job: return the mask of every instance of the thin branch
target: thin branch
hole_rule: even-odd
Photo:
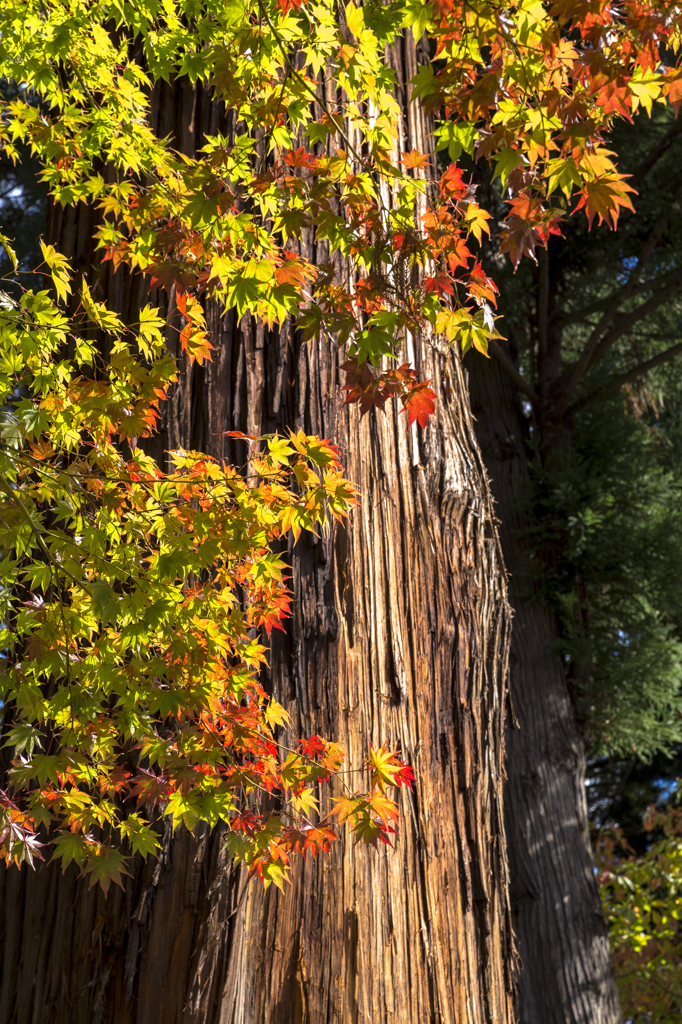
[[[29,510],[18,493],[4,476],[0,474],[0,489],[4,490],[9,499],[18,507],[25,521],[31,530],[41,550],[50,563],[54,566],[56,570],[66,576],[76,585],[87,590],[88,586],[87,582],[80,581],[53,556],[46,544],[43,535],[47,535],[47,531],[41,530],[34,522]]]
[[[669,361],[682,352],[682,341],[614,379],[611,383],[572,406],[572,410],[576,412],[611,394],[615,394],[625,385],[637,381],[657,366]]]
[[[581,358],[563,388],[564,395],[563,410],[565,411],[572,395],[592,363],[598,360],[605,349],[600,340],[603,333],[616,315],[622,299],[629,297],[636,282],[641,281],[643,269],[651,258],[661,237],[669,222],[673,205],[669,204],[645,240],[636,263],[624,286],[614,294],[612,301],[593,330],[583,350]],[[676,201],[682,193],[682,185],[679,185],[676,195]],[[611,341],[606,347],[610,347]]]
[[[508,374],[517,386],[519,390],[525,394],[534,404],[537,402],[537,395],[528,382],[518,370],[511,359],[494,338],[489,341],[489,347]]]

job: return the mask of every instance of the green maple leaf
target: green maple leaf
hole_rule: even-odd
[[[119,599],[110,584],[103,581],[94,581],[88,585],[88,592],[90,593],[92,606],[95,613],[101,620],[104,625],[115,620]]]
[[[59,858],[62,862],[62,871],[64,872],[71,861],[79,865],[84,862],[88,853],[88,843],[86,839],[82,834],[65,831],[56,836],[52,843],[56,847],[53,859]]]
[[[126,867],[128,860],[120,851],[112,847],[99,846],[94,853],[88,856],[83,872],[89,876],[89,888],[98,883],[106,895],[112,881],[123,889],[122,875],[131,875]]]

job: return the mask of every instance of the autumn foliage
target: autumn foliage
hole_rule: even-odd
[[[10,795],[2,793],[1,851],[8,862],[43,856],[36,829],[44,825],[64,866],[74,861],[105,888],[126,870],[126,850],[147,855],[159,846],[148,816],[159,810],[191,829],[200,821],[229,825],[228,848],[266,882],[282,883],[292,851],[327,851],[338,835],[329,818],[312,822],[317,806],[315,784],[340,779],[337,812],[365,842],[386,841],[399,814],[385,787],[411,783],[411,770],[385,747],[369,753],[370,792],[357,794],[344,781],[344,752],[319,736],[286,745],[277,730],[289,719],[285,710],[265,693],[257,678],[267,652],[259,636],[281,626],[290,609],[285,562],[273,547],[283,536],[327,528],[330,519],[343,519],[357,503],[355,488],[342,476],[338,451],[328,442],[299,433],[255,439],[233,432],[244,444],[246,473],[192,451],[169,452],[172,471],[165,472],[135,443],[153,430],[159,407],[175,377],[175,364],[165,353],[158,311],[145,307],[138,324],[128,330],[82,288],[79,316],[69,319],[45,291],[5,308],[0,346],[2,402],[8,409],[1,469],[0,544],[4,553],[2,693],[7,707],[4,735],[14,755],[9,775]],[[103,372],[89,332],[101,326],[115,339]],[[70,289],[67,263],[45,246],[45,258],[63,292]],[[71,360],[65,349],[68,336],[78,338]]]

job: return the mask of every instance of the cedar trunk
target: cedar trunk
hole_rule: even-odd
[[[525,440],[527,430],[516,389],[496,359],[472,365],[472,401],[478,436],[502,524],[499,530],[509,578],[509,593],[514,615],[510,663],[510,690],[513,710],[507,740],[507,779],[505,802],[512,912],[521,963],[518,986],[520,1024],[618,1024],[622,1019],[591,849],[585,790],[586,755],[565,673],[556,649],[558,626],[555,612],[535,595],[527,559],[537,557],[524,539],[531,525],[528,510],[530,477]]]
[[[487,480],[475,438],[462,364],[453,352],[440,353],[422,337],[407,354],[439,392],[438,413],[423,434],[394,406],[361,419],[357,407],[342,407],[338,350],[332,342],[302,344],[289,323],[279,333],[208,305],[214,360],[203,368],[180,359],[180,378],[154,451],[182,445],[241,462],[245,453],[218,435],[229,429],[257,433],[290,427],[332,438],[344,447],[346,474],[361,488],[362,505],[349,524],[320,539],[305,536],[290,552],[294,609],[289,631],[274,638],[265,684],[290,713],[292,738],[318,733],[342,742],[352,767],[358,767],[373,742],[399,747],[418,775],[415,792],[402,795],[403,820],[395,851],[355,847],[347,838],[336,844],[331,856],[297,862],[285,893],[247,881],[224,856],[222,831],[166,834],[160,859],[134,865],[133,876],[106,898],[79,880],[73,867],[62,877],[54,865],[0,874],[3,973],[0,991],[0,1024],[332,1024],[493,1024],[511,1024],[514,969],[502,802],[510,612]],[[144,287],[101,264],[93,273],[92,224],[87,211],[54,212],[51,237],[91,278],[96,294],[132,317]],[[159,134],[174,132],[180,146],[190,153],[221,116],[202,94],[179,88],[158,94],[155,109]],[[418,106],[405,104],[400,147],[427,152],[428,126]],[[417,66],[416,48],[407,40],[391,54],[405,101]],[[304,237],[301,245],[309,257],[328,258]]]

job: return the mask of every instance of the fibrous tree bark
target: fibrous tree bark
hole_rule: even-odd
[[[180,377],[156,445],[159,451],[181,445],[240,462],[244,452],[219,435],[228,430],[262,433],[291,426],[332,438],[345,449],[345,472],[362,490],[362,505],[348,525],[314,541],[302,539],[290,553],[295,610],[287,635],[274,639],[265,684],[292,715],[292,737],[317,733],[339,740],[356,768],[374,741],[400,748],[417,773],[415,792],[403,798],[403,820],[395,851],[360,850],[347,840],[337,843],[330,857],[297,863],[285,893],[251,884],[227,862],[221,833],[165,835],[162,857],[143,866],[108,898],[87,889],[70,868],[62,878],[54,866],[0,875],[3,913],[1,1024],[96,1022],[274,1024],[341,1022],[507,1024],[513,1017],[514,960],[503,819],[504,733],[510,620],[505,577],[486,476],[473,430],[465,377],[457,354],[418,336],[407,353],[440,394],[437,414],[423,434],[393,407],[360,418],[357,407],[343,407],[339,383],[340,352],[333,341],[303,344],[290,323],[277,332],[208,304],[214,361],[202,367],[179,358]],[[91,277],[93,291],[131,316],[144,286],[96,262],[91,246],[92,223],[86,211],[53,211],[51,233],[60,250]],[[203,92],[178,89],[159,91],[154,107],[159,135],[173,132],[181,149],[192,152],[221,115]],[[400,147],[427,152],[429,127],[418,105],[408,107],[409,81],[417,69],[417,50],[407,38],[391,55],[405,102]],[[304,234],[301,244],[309,255],[325,260]]]

